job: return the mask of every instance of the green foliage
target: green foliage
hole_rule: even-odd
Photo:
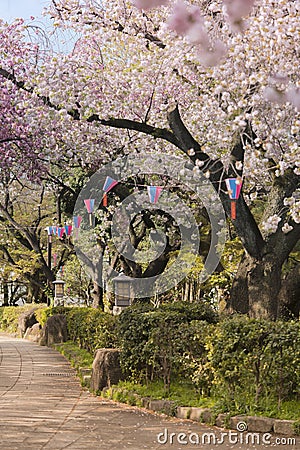
[[[70,308],[67,315],[68,330],[70,339],[78,344],[80,348],[83,348],[93,354],[97,348],[111,348],[115,347],[117,342],[115,325],[117,321],[115,317],[98,309],[90,308]]]
[[[210,398],[206,398],[200,395],[195,388],[192,383],[185,380],[177,379],[173,381],[168,393],[166,393],[163,380],[150,382],[146,385],[140,384],[133,381],[122,381],[118,383],[118,389],[124,391],[136,393],[141,397],[160,400],[162,399],[171,400],[175,402],[177,406],[213,407],[214,403],[214,400]]]
[[[203,320],[213,323],[217,321],[217,316],[210,307],[202,303],[175,303],[171,304],[163,304],[158,308],[154,308],[150,305],[137,305],[124,311],[120,316],[119,321],[119,330],[121,353],[121,364],[124,371],[129,377],[141,381],[147,381],[156,379],[162,377],[164,381],[165,389],[169,391],[172,373],[175,371],[180,372],[181,362],[182,358],[186,351],[185,345],[190,339],[189,324],[194,320]]]
[[[55,314],[63,314],[66,316],[67,320],[68,333],[70,340],[77,344],[82,349],[84,349],[92,354],[99,348],[110,348],[115,347],[117,343],[116,329],[116,324],[117,318],[98,309],[87,307],[68,307],[60,306],[46,308],[37,314],[38,320],[43,326],[47,319],[47,318]]]
[[[0,331],[11,333],[18,333],[18,322],[19,316],[25,312],[31,310],[38,305],[25,305],[23,306],[19,306],[13,307],[15,306],[1,307],[0,310]],[[45,309],[43,305],[40,305],[37,309],[35,315],[39,311]]]
[[[84,349],[80,348],[71,341],[59,344],[55,344],[54,347],[57,350],[67,358],[70,362],[72,366],[78,370],[81,368],[92,368],[93,359],[93,355]]]
[[[206,344],[208,351],[207,356],[208,366],[213,374],[212,385],[212,393],[220,398],[224,409],[233,410],[240,412],[248,413],[252,410],[258,412],[267,408],[270,403],[277,404],[277,412],[280,412],[283,401],[299,399],[300,395],[299,383],[300,379],[300,322],[271,322],[263,320],[251,320],[244,317],[239,317],[218,323],[213,333],[209,336]]]
[[[64,271],[65,291],[69,297],[78,297],[83,300],[84,298],[86,305],[89,299],[89,288],[91,281],[87,275],[82,268],[80,263],[78,259],[74,254],[68,260],[64,266]]]

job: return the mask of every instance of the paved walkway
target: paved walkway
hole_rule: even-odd
[[[50,348],[42,347],[24,340],[0,334],[0,450],[60,450],[64,449],[75,450],[130,449],[134,450],[151,449],[184,449],[201,448],[206,450],[219,449],[261,449],[275,446],[274,437],[269,441],[273,444],[259,445],[242,444],[241,439],[235,444],[232,440],[236,439],[237,434],[232,436],[230,440],[226,435],[221,445],[221,430],[182,420],[165,418],[134,407],[129,407],[101,399],[82,389],[74,371],[64,357]],[[294,445],[276,445],[277,450],[290,449],[300,449],[300,440]],[[218,439],[219,444],[213,442]],[[204,438],[205,445],[201,443]]]

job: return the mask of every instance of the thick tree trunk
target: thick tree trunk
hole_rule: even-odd
[[[9,291],[8,284],[9,283],[5,282],[3,284],[3,301],[2,306],[9,306]]]
[[[280,318],[288,319],[292,318],[299,319],[300,309],[300,264],[297,264],[286,276],[283,280],[281,289],[279,295],[279,312]]]
[[[248,315],[253,318],[264,318],[273,320],[277,319],[279,312],[279,294],[281,286],[281,278],[282,262],[278,260],[275,254],[269,254],[258,260],[246,254],[241,262],[235,279],[232,288],[230,298],[227,304],[227,310],[230,312],[236,312]]]

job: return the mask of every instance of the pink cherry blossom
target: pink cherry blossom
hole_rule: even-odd
[[[223,0],[226,10],[227,13],[231,21],[234,22],[239,20],[243,18],[249,14],[254,6],[255,0]]]
[[[225,6],[225,10],[227,15],[228,21],[234,31],[238,31],[242,32],[244,31],[246,22],[243,19],[250,14],[256,0],[223,0]]]
[[[292,86],[287,90],[286,95],[287,101],[289,101],[299,112],[300,110],[300,88],[293,86]]]
[[[150,9],[165,5],[168,3],[168,0],[133,0],[133,4],[139,9],[147,10]]]
[[[182,35],[188,35],[191,39],[193,43],[200,40],[204,32],[203,27],[204,27],[204,23],[200,8],[195,6],[189,7],[189,9],[184,2],[180,1],[174,5],[173,11],[168,20],[168,25],[170,29],[174,30],[177,34]]]
[[[227,49],[223,42],[222,42],[218,40],[214,43],[214,48],[208,48],[200,49],[198,53],[199,61],[206,67],[212,67],[218,65],[226,54],[227,53]]]

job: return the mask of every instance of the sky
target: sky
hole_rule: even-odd
[[[17,18],[24,18],[25,20],[29,20],[32,15],[36,20],[34,22],[41,26],[41,21],[47,30],[51,29],[51,22],[46,18],[42,16],[43,9],[50,4],[51,0],[0,0],[0,17],[6,21],[9,22]],[[59,30],[55,35],[50,37],[54,49],[58,51],[66,52],[68,53],[72,48],[78,37],[75,33],[67,30]]]
[[[31,15],[37,18],[41,16],[43,8],[49,4],[49,0],[0,0],[0,18],[7,20],[5,21],[10,21],[17,17],[21,17],[25,19],[29,19]]]

